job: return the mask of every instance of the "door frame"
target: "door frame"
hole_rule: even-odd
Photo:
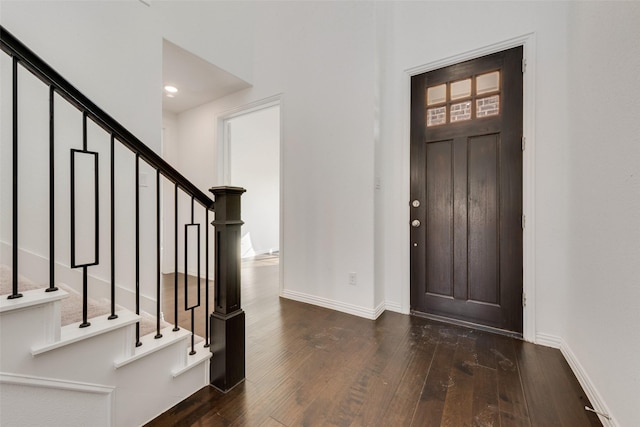
[[[284,152],[283,142],[284,140],[283,115],[283,94],[278,94],[227,110],[217,115],[215,120],[216,126],[216,135],[217,179],[218,185],[229,185],[230,159],[230,152],[228,130],[227,124],[229,120],[234,118],[266,109],[277,106],[279,107],[279,159],[279,294],[282,295],[284,284],[284,271],[285,259],[284,236]]]
[[[523,45],[523,58],[526,69],[523,75],[523,133],[526,143],[523,153],[523,214],[525,218],[525,226],[523,232],[523,298],[526,303],[523,308],[523,339],[530,342],[536,342],[536,332],[535,305],[536,301],[535,262],[535,114],[535,85],[536,41],[535,32],[523,35],[414,67],[406,70],[403,77],[404,97],[403,108],[405,141],[403,159],[403,177],[405,184],[403,191],[405,203],[404,205],[406,222],[402,225],[404,270],[404,276],[405,290],[402,303],[404,313],[410,313],[410,229],[408,225],[410,214],[410,178],[410,120],[411,78],[416,75]]]

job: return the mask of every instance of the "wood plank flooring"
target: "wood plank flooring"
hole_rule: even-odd
[[[415,317],[389,312],[372,321],[278,297],[278,262],[276,257],[263,257],[243,264],[243,307],[246,312],[246,338],[247,360],[246,380],[225,395],[210,386],[204,388],[152,421],[147,426],[256,426],[261,427],[340,426],[601,426],[597,416],[583,409],[589,402],[559,350],[534,345],[510,338]]]

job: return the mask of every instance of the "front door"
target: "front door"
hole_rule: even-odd
[[[511,49],[412,77],[411,118],[411,308],[413,312],[429,314],[473,323],[518,333],[522,332],[522,122],[523,103],[522,47]]]

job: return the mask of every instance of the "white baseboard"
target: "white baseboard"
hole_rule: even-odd
[[[384,303],[373,309],[346,303],[325,298],[285,289],[281,295],[284,298],[319,306],[364,318],[374,320],[384,311]]]
[[[560,349],[562,340],[561,338],[553,335],[541,333],[536,333],[536,339],[535,344],[541,345],[558,349]]]
[[[376,319],[386,310],[386,306],[384,301],[383,301],[376,307],[374,311],[375,315],[374,319]]]
[[[561,343],[560,350],[567,361],[590,401],[593,408],[600,413],[609,414],[610,420],[600,415],[599,418],[604,427],[619,427],[605,402],[588,375],[586,371],[580,363],[578,359],[569,346],[562,338]]]
[[[580,363],[577,357],[568,344],[560,337],[548,334],[540,333],[536,333],[536,344],[542,345],[559,349],[585,392],[594,409],[599,412],[608,415],[612,418],[608,419],[600,415],[599,418],[604,427],[619,427],[604,400],[594,385],[586,371]]]
[[[385,302],[385,310],[387,310],[395,312],[402,314],[411,314],[407,311],[403,309],[401,304],[396,302],[386,301]]]

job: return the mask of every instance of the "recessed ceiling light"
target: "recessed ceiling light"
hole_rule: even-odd
[[[173,94],[178,92],[178,90],[177,88],[173,86],[168,85],[164,87],[164,90],[169,93],[171,93]]]

